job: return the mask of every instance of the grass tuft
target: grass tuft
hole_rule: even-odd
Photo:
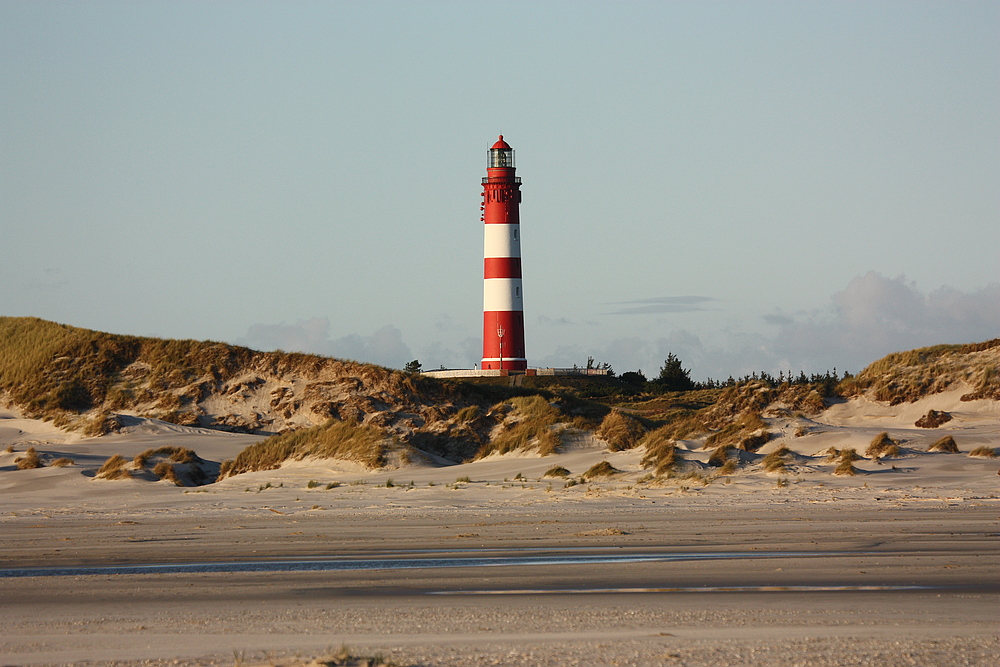
[[[953,437],[949,435],[942,437],[936,441],[929,447],[928,452],[959,453],[959,449]]]
[[[169,481],[173,483],[177,486],[182,486],[184,485],[178,476],[175,468],[173,464],[167,461],[160,461],[154,466],[152,471],[159,479]]]
[[[131,473],[128,468],[129,460],[119,454],[115,454],[107,459],[100,469],[96,472],[96,477],[102,479],[112,480],[131,479]]]
[[[727,459],[718,472],[721,475],[731,475],[736,473],[738,469],[738,463],[736,459],[731,458]]]
[[[652,467],[657,476],[665,475],[674,471],[681,459],[673,435],[675,431],[673,425],[667,425],[646,434],[641,443],[647,451],[641,462],[643,466]]]
[[[766,472],[781,472],[785,471],[787,461],[792,454],[791,450],[784,446],[771,452],[764,457],[762,464]]]
[[[278,469],[285,461],[304,459],[308,457],[338,459],[357,461],[370,468],[377,468],[384,465],[387,452],[386,438],[383,433],[373,426],[356,424],[352,422],[332,420],[323,425],[270,437],[246,448],[230,463],[224,464],[220,479],[248,472]]]
[[[997,454],[994,448],[985,446],[981,446],[973,449],[969,452],[968,456],[973,457],[996,458]]]
[[[883,432],[874,437],[865,452],[865,456],[869,458],[883,458],[899,456],[901,451],[897,443],[890,438],[887,432]]]
[[[43,464],[34,447],[31,447],[26,451],[24,456],[16,458],[15,461],[16,467],[20,470],[35,469],[43,467]]]
[[[620,451],[630,449],[638,445],[647,430],[638,419],[617,409],[613,409],[604,418],[595,434],[597,438],[606,442],[610,451]]]
[[[563,417],[560,411],[551,405],[542,395],[514,397],[494,407],[494,411],[509,409],[506,419],[496,435],[481,446],[476,457],[481,458],[494,454],[504,454],[512,451],[529,449],[534,446],[544,448],[543,454],[555,452],[559,442],[546,435],[554,426],[562,421]]]
[[[76,464],[73,459],[66,457],[61,457],[54,460],[50,463],[50,467],[64,467]]]
[[[588,469],[582,476],[585,479],[593,479],[602,477],[606,478],[623,472],[606,461],[602,461]]]
[[[565,478],[569,476],[570,472],[567,468],[560,466],[554,466],[548,470],[543,474],[543,478]]]
[[[851,460],[842,460],[836,467],[833,474],[839,476],[853,476],[857,475],[859,471],[853,464]]]

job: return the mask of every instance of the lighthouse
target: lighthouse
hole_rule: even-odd
[[[519,221],[520,179],[515,176],[514,152],[500,134],[498,141],[488,150],[487,176],[481,180],[483,187],[482,218],[484,226],[484,316],[482,369],[527,370],[524,342],[523,305]]]

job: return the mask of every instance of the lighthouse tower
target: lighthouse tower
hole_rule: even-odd
[[[484,321],[482,369],[526,370],[527,366],[524,344],[523,306],[519,221],[520,178],[515,177],[514,151],[501,137],[489,150],[487,176],[482,179],[483,191],[482,220],[485,224],[484,263]]]

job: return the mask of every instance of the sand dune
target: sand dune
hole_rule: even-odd
[[[428,455],[409,465],[370,471],[348,461],[305,460],[199,487],[179,487],[167,481],[94,479],[95,471],[113,453],[129,457],[159,446],[186,447],[218,463],[262,438],[129,417],[120,433],[86,439],[6,410],[0,414],[0,561],[5,568],[109,564],[371,556],[409,558],[415,553],[453,554],[732,552],[816,553],[807,559],[748,560],[734,555],[710,562],[421,571],[352,573],[183,574],[0,578],[2,664],[232,664],[234,648],[257,660],[317,656],[343,642],[405,665],[678,664],[855,664],[988,665],[1000,650],[993,617],[1000,590],[994,522],[1000,503],[1000,460],[967,456],[974,447],[1000,448],[1000,402],[959,400],[963,387],[910,403],[890,407],[861,397],[835,404],[817,417],[779,416],[766,419],[775,437],[730,476],[719,476],[700,440],[681,441],[683,467],[673,479],[652,479],[638,450],[611,452],[588,432],[570,432],[557,455],[510,453],[454,466]],[[830,448],[863,450],[883,430],[903,449],[899,457],[857,460],[858,476],[837,477],[825,452]],[[18,470],[14,461],[30,446],[47,462],[69,456],[72,466]],[[931,408],[949,412],[953,419],[937,429],[918,429],[913,423]],[[762,456],[785,446],[792,451],[781,473],[763,472]],[[609,478],[580,480],[587,469],[605,460],[622,472]],[[928,453],[929,445],[943,435],[953,435],[961,453]],[[569,479],[543,477],[555,465],[570,470]],[[442,591],[480,591],[472,596],[431,596]],[[870,585],[905,588],[861,591]]]

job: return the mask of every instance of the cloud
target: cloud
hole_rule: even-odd
[[[626,315],[691,312],[707,310],[701,304],[717,300],[711,297],[695,296],[672,296],[668,297],[659,297],[633,300],[621,302],[614,302],[604,305],[619,306],[624,306],[620,309],[604,314],[611,315]]]
[[[891,352],[944,343],[980,342],[1000,336],[1000,283],[966,293],[947,286],[925,293],[903,277],[888,278],[873,270],[850,281],[845,288],[831,295],[825,305],[809,312],[790,314],[779,310],[761,317],[778,329],[771,335],[736,330],[702,331],[673,330],[655,338],[619,337],[598,345],[565,345],[543,358],[530,360],[533,365],[568,365],[585,363],[588,356],[611,364],[618,373],[640,369],[649,377],[655,377],[667,354],[673,351],[692,372],[693,379],[739,377],[762,370],[775,374],[787,371],[812,373],[833,370],[855,372]]]
[[[873,270],[852,280],[845,289],[832,295],[830,307],[782,324],[771,345],[776,356],[811,366],[826,364],[857,370],[891,352],[944,343],[978,342],[996,337],[1000,332],[1000,283],[967,293],[945,286],[926,294],[902,277],[888,278]]]
[[[330,338],[330,323],[328,318],[315,317],[292,324],[254,324],[249,328],[246,336],[237,340],[237,344],[260,350],[281,350],[311,353],[377,364],[393,368],[400,368],[413,358],[410,348],[404,343],[400,329],[388,324],[367,336],[354,333],[335,339]]]

